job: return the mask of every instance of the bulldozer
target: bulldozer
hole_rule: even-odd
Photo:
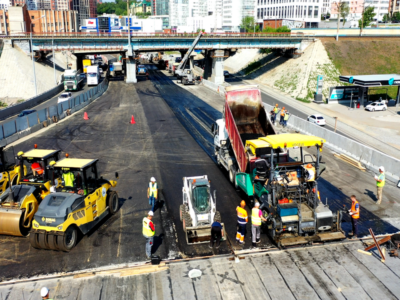
[[[212,197],[210,190],[210,182],[206,174],[205,176],[189,177],[183,177],[183,187],[182,191],[183,195],[183,203],[180,207],[180,219],[183,223],[183,228],[186,236],[186,240],[189,245],[192,244],[205,243],[210,241],[211,235],[211,225],[216,220],[221,220],[220,212],[216,210],[216,193],[215,189]],[[221,223],[223,230],[225,230],[224,224]],[[226,234],[223,235],[223,240],[225,240]]]
[[[56,162],[51,162],[47,168],[49,172],[53,174],[53,192],[45,197],[41,203],[37,212],[34,217],[32,229],[29,238],[32,247],[39,249],[47,249],[68,252],[74,248],[78,240],[78,235],[85,235],[107,216],[115,214],[119,207],[119,200],[117,192],[110,189],[117,186],[117,181],[110,181],[98,176],[97,167],[98,159],[83,159],[67,157]],[[118,179],[118,173],[114,174]]]
[[[54,160],[58,160],[60,150],[50,150],[38,149],[36,144],[35,148],[24,153],[21,150],[14,159],[19,161],[16,173],[11,177],[12,172],[9,172],[11,185],[0,195],[0,234],[19,236],[27,236],[32,225],[33,216],[38,209],[40,203],[50,191],[50,185],[51,183],[49,175],[45,170],[47,163]]]

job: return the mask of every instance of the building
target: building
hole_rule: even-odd
[[[181,27],[182,28],[187,26],[187,19],[189,16],[189,1],[187,0],[170,0],[169,5],[170,25],[173,30],[177,30],[176,29]]]
[[[97,0],[70,0],[70,9],[77,11],[78,15],[78,26],[81,26],[82,20],[92,18],[96,18],[97,16]]]
[[[27,5],[21,6],[11,6],[7,12],[4,11],[0,11],[0,34],[15,35],[24,32],[29,32],[38,33],[67,32],[77,32],[78,26],[77,12],[75,11],[34,10],[27,10]]]
[[[169,28],[170,27],[169,16],[170,15],[152,15],[154,16],[149,16],[148,20],[149,19],[160,19],[162,22],[162,28],[165,29]]]
[[[258,24],[263,24],[265,20],[289,20],[295,22],[303,22],[306,27],[317,27],[321,19],[321,15],[322,7],[323,0],[291,0],[293,1],[285,0],[257,0],[256,19]]]
[[[169,0],[152,0],[152,11],[153,15],[158,16],[162,16],[169,15]]]
[[[389,8],[389,0],[365,0],[365,3],[364,8],[370,7],[374,7],[374,13],[376,14],[374,18],[375,21],[382,21],[384,16],[385,15],[390,13]],[[399,4],[398,4],[397,3],[397,11],[399,10],[398,8]],[[398,1],[399,0],[396,0],[397,2],[398,3]]]
[[[151,14],[152,10],[152,3],[149,1],[143,0],[145,1],[134,3],[130,6],[130,10],[132,15],[143,14],[147,13],[150,14]]]
[[[351,27],[358,27],[358,20],[362,19],[362,14],[365,9],[369,7],[374,7],[374,13],[376,14],[373,21],[382,21],[384,16],[391,13],[389,4],[389,0],[352,0],[348,1],[350,10],[349,14],[346,18],[346,20],[355,24]],[[337,8],[336,1],[331,2],[331,19],[337,19]],[[398,1],[400,0],[395,0]]]
[[[0,10],[2,10],[7,11],[9,6],[10,2],[9,0],[0,0]]]
[[[331,0],[323,0],[322,5],[321,14],[322,16],[326,16],[329,12],[330,15],[331,11]]]
[[[223,0],[208,0],[207,3],[207,8],[208,16],[210,24],[211,31],[209,32],[221,31],[222,29],[222,24],[223,4]]]

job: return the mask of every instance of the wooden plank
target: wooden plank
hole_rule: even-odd
[[[330,279],[337,287],[347,299],[355,299],[359,300],[366,299],[370,299],[370,298],[356,280],[347,272],[345,268],[336,262],[330,253],[325,248],[319,247],[317,248],[311,248],[308,250],[318,265],[323,269]]]
[[[9,295],[11,291],[14,286],[12,285],[6,285],[4,286],[0,286],[0,300],[4,300],[8,298],[9,300],[8,295]]]
[[[126,296],[130,296],[125,298],[127,299],[131,299],[140,300],[151,299],[150,294],[149,286],[153,284],[152,281],[149,285],[149,276],[147,275],[140,275],[128,278],[124,278],[124,281],[128,284],[126,285],[132,287],[132,292],[128,291],[127,290]],[[134,285],[130,284],[133,280],[134,281]],[[152,280],[151,278],[150,281]]]
[[[96,299],[100,299],[103,283],[103,278],[99,276],[99,277],[87,279],[80,279],[82,283],[78,298],[76,299],[82,300],[91,299],[95,300]]]
[[[390,240],[391,238],[391,236],[387,236],[377,241],[378,244],[380,245]],[[364,249],[364,251],[368,251],[376,247],[375,242],[373,245],[369,246],[368,247]]]
[[[232,300],[239,299],[241,300],[246,298],[241,287],[245,284],[239,280],[233,268],[232,264],[234,263],[225,258],[217,258],[215,259],[210,259],[210,260],[219,289],[221,295],[223,299],[228,299]]]
[[[320,299],[315,291],[309,284],[304,276],[301,272],[293,262],[289,256],[287,252],[281,252],[276,254],[272,255],[273,262],[277,268],[292,292],[296,299],[310,299],[308,300],[316,299]]]
[[[396,276],[400,278],[400,259],[396,257],[393,257],[388,254],[386,256],[386,260],[385,264],[387,268],[393,272]],[[377,258],[379,255],[378,251],[375,249],[370,252],[375,255],[376,255]]]
[[[337,262],[346,269],[346,270],[358,283],[366,292],[372,299],[396,299],[396,297],[373,275],[358,259],[354,257],[353,253],[348,250],[344,246],[340,245],[341,246],[335,246],[328,248],[328,250],[336,261]]]
[[[375,245],[378,250],[381,257],[384,263],[385,257],[385,256],[381,249],[379,244],[376,239],[374,234],[371,228],[369,228],[369,231],[374,241]]]
[[[206,300],[211,299],[221,299],[221,295],[219,291],[219,287],[217,283],[217,279],[213,271],[211,263],[209,260],[201,260],[199,261],[193,261],[189,262],[190,269],[200,269],[202,272],[202,276],[198,279],[194,279],[193,282],[194,288],[196,292],[197,299],[202,299]]]
[[[287,285],[276,267],[273,262],[271,256],[262,255],[258,256],[249,257],[258,273],[271,298],[275,300],[295,300],[293,294]]]
[[[69,278],[63,278],[63,279],[59,281],[59,284],[57,288],[55,296],[53,293],[52,298],[70,300],[74,300],[78,298],[80,288],[83,281],[84,280],[76,280]]]
[[[117,299],[124,299],[125,291],[127,287],[124,282],[125,277],[103,276],[102,275],[103,282],[102,280],[103,285],[102,287],[100,299],[102,300]],[[136,276],[131,276],[133,277],[127,277],[132,280],[130,280],[129,284],[133,286],[133,282],[135,280]]]
[[[170,271],[163,271],[161,272],[153,273],[148,276],[153,279],[151,279],[150,289],[151,293],[151,299],[158,300],[171,300],[173,299],[172,295],[172,291],[170,287],[171,283],[170,278],[168,272]]]
[[[182,299],[183,300],[196,300],[195,293],[193,287],[192,280],[188,276],[189,269],[190,271],[189,263],[185,262],[186,263],[181,263],[171,264],[170,267],[171,286],[172,286],[173,299],[178,300]]]
[[[11,290],[9,294],[7,299],[40,299],[40,288],[37,292],[36,286],[36,282],[26,282],[28,283],[19,284],[14,286]],[[31,297],[34,295],[35,293],[35,297]]]
[[[245,283],[242,287],[244,293],[247,299],[252,299],[256,294],[258,299],[271,299],[258,273],[249,257],[245,258],[238,263],[232,263],[239,281]]]
[[[301,249],[303,250],[290,251],[289,254],[292,259],[310,284],[321,299],[345,299],[334,283],[330,279],[326,274],[314,260],[305,249]]]
[[[361,254],[356,251],[356,247],[360,245],[349,244],[344,245],[361,263],[373,273],[375,277],[383,283],[391,292],[393,294],[398,298],[400,298],[400,278],[387,267],[386,264],[381,263],[376,257],[372,256],[366,256]]]

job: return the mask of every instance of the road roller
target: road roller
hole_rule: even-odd
[[[0,169],[0,196],[9,186],[11,181],[13,185],[19,184],[19,165],[16,165],[15,160],[14,151],[13,147],[10,147],[5,150],[4,147],[0,147],[0,164],[1,162]],[[26,175],[27,171],[26,167],[24,167],[24,175]]]
[[[48,167],[48,171],[53,173],[57,179],[53,181],[54,190],[48,195],[43,200],[40,204],[37,212],[34,217],[33,224],[29,237],[32,247],[39,249],[48,249],[68,252],[76,245],[79,236],[85,235],[108,215],[115,214],[119,207],[119,200],[117,192],[110,189],[117,186],[117,181],[107,180],[98,176],[97,167],[98,159],[83,159],[67,157],[56,162],[52,161]],[[118,178],[118,173],[115,173],[115,177]]]
[[[58,160],[60,150],[52,150],[38,149],[35,144],[35,148],[25,153],[20,151],[15,158],[18,162],[18,173],[13,177],[19,177],[16,179],[12,177],[11,182],[19,183],[6,189],[0,197],[0,234],[19,236],[24,236],[28,235],[32,225],[33,216],[37,211],[40,203],[50,191],[51,183],[51,172],[46,172],[46,166],[52,161]]]

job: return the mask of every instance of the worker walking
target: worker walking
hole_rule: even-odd
[[[352,229],[353,231],[348,235],[352,235],[352,238],[350,239],[357,239],[358,230],[357,227],[358,220],[360,216],[360,206],[358,201],[357,200],[355,195],[353,195],[351,196],[352,204],[351,208],[349,211],[350,217],[351,215],[352,225]]]
[[[261,227],[262,221],[268,221],[263,217],[262,212],[259,208],[260,204],[257,200],[254,207],[252,210],[251,220],[252,222],[251,230],[252,234],[252,246],[256,248],[256,244],[260,242],[260,237]]]
[[[285,107],[282,107],[280,115],[280,125],[282,125],[283,127],[284,123],[285,111]]]
[[[146,253],[146,257],[147,259],[151,259],[151,253],[154,240],[155,231],[155,227],[153,221],[152,223],[152,219],[154,215],[153,211],[149,211],[147,217],[143,218],[143,232],[142,230],[143,235],[146,239],[146,245],[145,249]]]
[[[380,174],[377,177],[375,174],[375,178],[377,186],[377,195],[378,201],[375,203],[379,205],[380,205],[382,200],[382,196],[383,188],[385,185],[385,173],[384,175],[385,170],[383,166],[379,167],[379,169]]]
[[[287,122],[289,118],[289,114],[288,111],[286,111],[284,117],[284,121],[282,122],[284,122],[283,126],[286,127],[287,127]]]
[[[213,248],[214,246],[215,243],[217,250],[220,246],[220,243],[222,238],[224,235],[223,228],[221,222],[221,220],[217,219],[215,219],[213,224],[211,226],[211,236],[209,248]]]
[[[276,115],[276,114],[273,109],[270,113],[271,115],[271,122],[274,126],[275,125]]]
[[[244,244],[244,240],[246,229],[246,225],[248,221],[248,215],[246,210],[245,209],[246,204],[244,200],[242,200],[239,207],[236,208],[237,214],[237,230],[236,241],[240,243],[240,244]]]
[[[52,300],[54,299],[50,299],[49,293],[49,289],[46,287],[42,287],[41,292],[40,291],[42,299],[51,300]]]
[[[151,177],[149,184],[149,186],[147,192],[147,196],[149,200],[149,205],[153,206],[152,207],[152,211],[154,212],[158,194],[158,189],[156,181],[157,180],[153,177]]]

